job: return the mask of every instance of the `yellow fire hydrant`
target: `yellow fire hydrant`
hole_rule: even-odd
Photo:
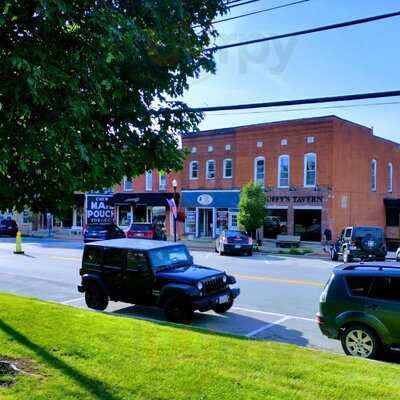
[[[22,242],[21,233],[22,232],[18,231],[16,237],[16,251],[15,249],[14,254],[24,254],[24,251],[22,249]]]

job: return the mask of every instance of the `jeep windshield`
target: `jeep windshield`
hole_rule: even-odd
[[[149,253],[152,269],[155,271],[159,271],[190,264],[190,257],[186,248],[181,245],[176,245],[178,246],[173,246],[152,250]]]

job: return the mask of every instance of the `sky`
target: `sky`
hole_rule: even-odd
[[[351,27],[224,50],[216,54],[217,71],[215,75],[202,74],[200,79],[190,81],[190,87],[183,100],[191,107],[199,107],[296,99],[395,90],[400,90],[400,17],[393,18]],[[400,0],[311,0],[305,3],[214,25],[221,34],[215,44],[224,44],[291,32],[400,10]],[[207,113],[199,129],[210,129],[334,114],[346,119],[374,128],[375,135],[400,142],[400,97],[371,100],[265,109]],[[288,3],[295,0],[261,0],[255,3],[234,8],[224,18]],[[387,103],[398,102],[399,104],[373,105],[365,107],[343,108],[320,108],[356,104]]]

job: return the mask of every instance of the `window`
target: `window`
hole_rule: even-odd
[[[148,191],[152,191],[152,171],[147,171],[145,175],[145,190]]]
[[[190,164],[190,172],[189,179],[194,180],[198,179],[198,165],[199,165],[197,161],[191,161]]]
[[[288,188],[289,186],[289,178],[290,164],[290,160],[288,155],[281,155],[278,160],[278,186],[281,188]]]
[[[121,268],[123,267],[123,250],[118,249],[114,248],[105,248],[103,254],[103,265],[106,266]]]
[[[387,189],[390,194],[393,190],[393,167],[392,163],[388,163],[388,174]]]
[[[208,152],[213,152],[214,149],[213,146],[208,146]]]
[[[399,215],[400,213],[398,209],[396,208],[386,208],[386,226],[391,227],[399,227],[400,223],[400,219]]]
[[[231,145],[230,144],[226,144],[225,146],[225,150],[228,151],[232,150],[231,149]]]
[[[346,280],[352,296],[367,296],[369,292],[373,279],[372,277],[353,276],[351,277],[347,277]]]
[[[118,209],[118,225],[121,226],[128,226],[130,222],[129,213],[130,215],[130,206],[119,206]]]
[[[307,136],[307,143],[310,144],[314,143],[315,142],[315,138],[313,136],[309,136],[308,138]]]
[[[371,165],[371,191],[376,191],[377,187],[377,162],[376,160],[372,160]]]
[[[215,179],[215,172],[216,174],[215,167],[215,161],[213,160],[208,160],[206,164],[206,178],[210,180]]]
[[[238,214],[236,213],[232,213],[231,216],[231,220],[230,229],[233,229],[234,230],[238,228]]]
[[[394,277],[375,277],[374,282],[372,286],[371,292],[369,297],[385,300],[394,301],[400,302],[400,278]]]
[[[192,147],[191,152],[193,154],[195,154],[197,152],[197,148],[196,147]]]
[[[84,263],[96,264],[100,264],[101,262],[101,249],[100,247],[92,246],[88,246],[85,248],[83,260],[84,258]]]
[[[346,228],[344,236],[347,238],[350,238],[352,235],[352,228]]]
[[[265,161],[264,157],[257,157],[254,162],[254,179],[255,183],[261,184],[263,187],[265,183]]]
[[[288,140],[286,139],[282,139],[281,142],[281,146],[287,146],[288,142]]]
[[[123,187],[124,191],[132,191],[133,189],[133,182],[130,178],[130,180],[127,179],[127,177],[124,177],[123,183]]]
[[[262,148],[263,146],[263,142],[262,141],[258,141],[257,144],[257,148]]]
[[[315,187],[316,185],[317,160],[316,155],[315,153],[309,153],[304,156],[304,187]]]
[[[226,178],[232,178],[233,174],[233,168],[232,159],[225,159],[223,162],[223,177]]]
[[[159,191],[165,191],[167,187],[167,179],[165,174],[160,172],[159,175]]]
[[[138,272],[147,270],[147,260],[145,254],[142,252],[138,252],[129,250],[127,254],[127,268],[128,270]]]

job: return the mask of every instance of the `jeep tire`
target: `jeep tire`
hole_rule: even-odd
[[[87,307],[99,311],[103,311],[107,308],[109,300],[107,295],[104,292],[99,286],[98,284],[94,283],[90,283],[86,285],[85,294],[85,300]]]
[[[193,310],[189,301],[185,299],[186,298],[182,296],[176,295],[172,296],[165,301],[164,307],[164,311],[167,321],[188,324],[192,322],[193,314]]]
[[[332,261],[338,261],[338,255],[335,249],[331,249],[330,252],[330,257]]]
[[[214,312],[218,314],[223,314],[229,310],[233,305],[233,301],[231,299],[228,303],[220,304],[216,305],[213,309]]]

